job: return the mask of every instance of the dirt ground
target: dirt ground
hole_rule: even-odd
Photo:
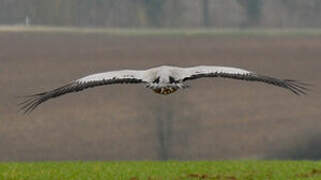
[[[111,36],[99,34],[41,33],[18,33],[0,32],[0,161],[69,160],[156,160],[167,159],[190,160],[247,159],[321,159],[321,37],[316,36],[304,37],[254,37],[200,36],[196,37],[174,36]],[[70,81],[92,73],[126,68],[135,69],[143,69],[164,64],[188,66],[201,64],[235,66],[275,77],[295,79],[314,84],[308,96],[296,96],[284,89],[258,83],[221,79],[206,79],[190,82],[191,88],[166,96],[158,95],[140,85],[119,85],[102,87],[67,95],[47,102],[30,114],[26,115],[19,113],[17,104],[23,100],[18,97],[59,87]]]

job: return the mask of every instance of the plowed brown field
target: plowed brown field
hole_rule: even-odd
[[[41,33],[18,33],[0,32],[0,160],[16,161],[21,160],[155,160],[160,159],[205,160],[243,158],[268,158],[321,159],[321,37],[284,37],[280,36],[260,37],[197,36],[193,37],[175,36],[111,36],[99,34]],[[296,96],[283,89],[258,83],[221,79],[204,79],[191,82],[191,88],[177,92],[168,96],[161,96],[139,85],[119,85],[102,87],[64,96],[47,102],[30,114],[26,115],[19,113],[17,104],[22,100],[16,97],[56,88],[70,81],[92,73],[126,68],[141,69],[164,64],[188,66],[203,64],[234,66],[277,77],[295,79],[314,84],[308,96]]]

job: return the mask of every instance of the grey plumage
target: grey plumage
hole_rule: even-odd
[[[142,83],[146,85],[145,87],[152,89],[154,92],[165,95],[170,94],[179,89],[183,89],[189,87],[184,83],[187,81],[207,77],[215,77],[228,78],[241,80],[261,82],[284,88],[297,95],[306,94],[307,88],[306,89],[307,84],[298,81],[285,79],[285,80],[257,74],[243,69],[219,66],[199,66],[186,68],[170,66],[162,66],[144,70],[128,70],[112,71],[103,73],[93,74],[71,82],[61,87],[48,91],[28,96],[26,96],[26,100],[20,104],[22,110],[26,113],[33,111],[37,106],[50,99],[69,93],[76,92],[99,86],[117,84],[135,84]]]

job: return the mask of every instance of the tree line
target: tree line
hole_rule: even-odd
[[[198,1],[192,0],[0,0],[0,24],[21,24],[28,23],[36,25],[71,26],[76,26],[121,27],[163,27],[167,28],[176,27],[220,27],[272,27],[321,27],[321,0],[315,0],[304,1],[300,0],[202,0]]]

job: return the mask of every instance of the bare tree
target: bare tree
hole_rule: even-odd
[[[158,148],[157,148],[159,160],[168,160],[170,157],[170,145],[172,137],[172,132],[174,113],[174,108],[172,103],[174,103],[173,101],[169,101],[166,99],[161,98],[157,103],[153,103],[153,106],[151,106],[151,110],[153,113],[155,117],[156,123],[155,122],[156,128],[156,136],[158,143]]]
[[[262,7],[263,1],[261,0],[237,0],[237,1],[245,10],[247,18],[247,22],[246,22],[242,25],[246,27],[249,26],[255,26],[259,24],[261,19],[262,11]]]
[[[203,11],[203,24],[205,27],[209,27],[210,25],[209,9],[209,0],[203,0],[202,13]]]
[[[148,15],[149,25],[158,27],[162,25],[163,8],[164,6],[165,0],[143,0],[147,15]]]
[[[182,149],[187,149],[193,146],[189,144],[189,139],[194,136],[199,130],[200,125],[198,120],[200,115],[192,110],[196,109],[193,105],[184,99],[180,99],[178,95],[170,95],[173,97],[163,97],[152,99],[151,101],[147,101],[147,103],[151,103],[150,110],[154,116],[155,124],[155,137],[157,141],[157,150],[159,160],[180,159],[186,158],[186,154],[182,154]],[[193,156],[188,158],[194,158]]]

